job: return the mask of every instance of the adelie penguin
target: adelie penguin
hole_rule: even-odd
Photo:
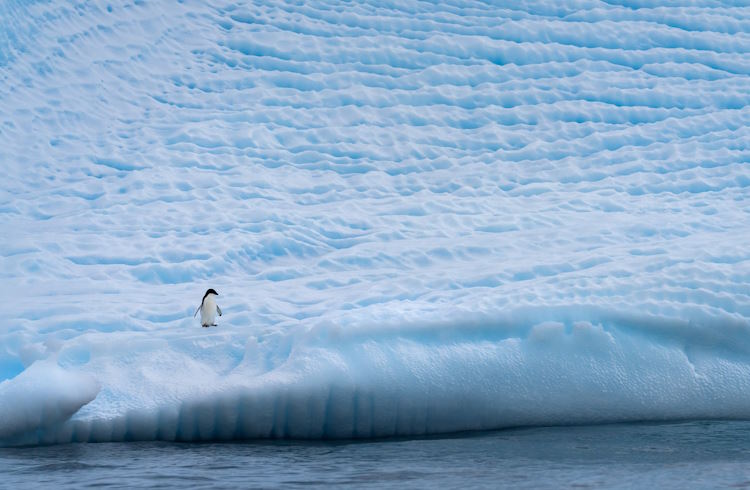
[[[213,289],[208,289],[204,295],[201,304],[194,314],[194,319],[199,310],[201,313],[201,323],[203,327],[216,326],[216,312],[220,317],[222,314],[221,310],[216,303],[215,298],[219,294]]]

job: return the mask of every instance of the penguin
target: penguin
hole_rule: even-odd
[[[207,290],[203,297],[201,304],[196,311],[194,315],[194,319],[199,310],[201,313],[201,323],[204,328],[211,326],[216,326],[216,314],[217,312],[221,317],[222,313],[214,298],[219,294],[212,288]]]

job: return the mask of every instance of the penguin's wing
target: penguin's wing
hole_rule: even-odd
[[[222,316],[222,313],[220,308],[217,304],[217,308],[219,316]]]
[[[197,309],[194,314],[193,317],[195,318],[197,314],[200,310],[202,306],[202,303]]]

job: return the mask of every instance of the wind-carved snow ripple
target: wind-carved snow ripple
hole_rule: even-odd
[[[747,393],[750,264],[749,260],[750,10],[732,5],[608,5],[588,0],[569,5],[428,4],[239,2],[227,1],[162,5],[154,2],[4,2],[0,7],[0,162],[0,216],[8,235],[1,242],[0,393],[21,393],[46,371],[72,392],[33,393],[22,418],[1,402],[0,437],[23,443],[75,440],[198,439],[246,437],[362,437],[418,434],[516,425],[695,417],[749,417]],[[219,289],[223,315],[219,332],[197,331],[190,315],[207,287]]]

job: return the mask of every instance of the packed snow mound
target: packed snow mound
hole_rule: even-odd
[[[64,370],[53,361],[40,361],[12,380],[6,380],[0,383],[0,440],[13,438],[18,435],[54,427],[67,420],[84,405],[94,399],[98,391],[98,386],[92,377]]]
[[[748,391],[750,308],[750,165],[750,9],[730,2],[524,2],[520,4],[395,2],[391,3],[185,1],[167,4],[141,1],[9,1],[0,3],[0,218],[5,232],[0,243],[0,439],[7,444],[145,439],[193,440],[244,437],[380,437],[539,424],[701,417],[750,418]],[[191,316],[209,286],[219,291],[220,327],[203,330]]]

